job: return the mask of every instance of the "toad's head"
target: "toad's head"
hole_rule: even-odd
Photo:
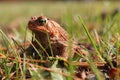
[[[28,23],[28,28],[33,31],[42,31],[47,30],[46,27],[46,23],[47,25],[48,19],[44,16],[36,17],[35,15],[33,18],[32,16]]]

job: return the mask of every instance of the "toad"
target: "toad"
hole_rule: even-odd
[[[68,33],[56,22],[44,16],[38,16],[40,17],[33,16],[35,17],[32,17],[30,21],[28,23],[28,27],[34,34],[34,38],[35,38],[32,42],[32,43],[37,50],[39,51],[40,55],[42,55],[42,57],[47,58],[49,56],[57,57],[55,56],[61,57],[67,59],[68,59],[68,44],[67,46],[68,40]],[[84,52],[82,49],[74,44],[72,44],[72,54],[73,56],[75,52],[78,51],[83,53],[84,55],[83,51]],[[34,53],[34,51],[30,52],[33,53]],[[36,55],[35,57],[37,57]]]

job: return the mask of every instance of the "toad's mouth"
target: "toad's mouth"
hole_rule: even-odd
[[[35,23],[31,21],[29,21],[28,26],[28,28],[32,31],[43,32],[44,33],[49,32],[46,28],[45,26],[40,26]]]
[[[36,26],[38,27],[34,27],[30,29],[32,30],[45,33],[48,32],[50,32],[43,26]]]

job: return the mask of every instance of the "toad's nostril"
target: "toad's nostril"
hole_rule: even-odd
[[[31,17],[31,20],[36,20],[37,18],[38,17],[35,16]]]

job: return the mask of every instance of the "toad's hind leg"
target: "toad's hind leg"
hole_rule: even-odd
[[[52,43],[52,47],[54,56],[62,57],[63,58],[68,59],[68,54],[67,51],[68,53],[67,46],[65,46],[65,45],[58,42],[53,44]]]

